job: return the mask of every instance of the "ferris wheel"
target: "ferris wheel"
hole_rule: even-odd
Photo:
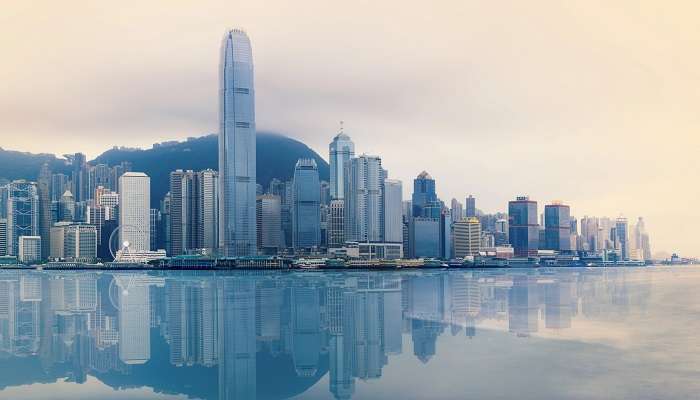
[[[120,225],[114,229],[110,235],[108,243],[109,245],[109,250],[114,262],[127,261],[132,259],[131,247],[132,243],[127,239],[119,243],[120,237],[119,232],[125,233],[127,237],[147,237],[146,233],[139,227],[132,225]]]

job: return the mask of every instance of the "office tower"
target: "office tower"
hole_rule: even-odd
[[[218,172],[210,169],[198,172],[199,178],[199,196],[198,198],[200,214],[198,220],[198,247],[205,250],[209,254],[213,253],[218,249],[219,241],[218,235],[219,231],[218,227],[219,221],[219,191],[218,187],[219,183]]]
[[[386,179],[384,183],[384,242],[402,243],[403,239],[403,226],[402,193],[402,183],[400,180]]]
[[[293,199],[293,181],[284,182],[281,198],[282,207],[281,214],[284,247],[289,248],[293,248],[293,237],[292,233],[293,227],[292,215]]]
[[[453,198],[451,201],[451,212],[452,222],[456,222],[462,220],[464,217],[464,211],[463,206],[457,199]]]
[[[329,205],[325,204],[320,204],[320,232],[321,242],[320,246],[325,249],[329,248],[328,247],[328,227],[330,215],[330,209]]]
[[[380,157],[363,155],[346,162],[344,181],[345,219],[344,223],[345,231],[345,240],[355,242],[382,242],[384,230],[383,221],[383,200],[384,178]]]
[[[96,227],[92,225],[84,224],[72,224],[64,227],[64,238],[63,236],[64,249],[63,254],[66,261],[85,262],[94,262],[97,257],[97,243],[98,239]]]
[[[255,217],[256,181],[256,135],[254,101],[254,77],[251,44],[246,33],[238,29],[227,31],[222,42],[220,66],[220,105],[219,159],[220,247],[224,256],[240,256],[253,255],[257,252]]]
[[[293,246],[295,250],[309,249],[319,247],[321,242],[320,235],[320,185],[317,164],[313,159],[301,159],[297,161],[294,172],[293,187],[292,226]]]
[[[452,223],[451,212],[447,207],[443,207],[439,216],[440,220],[440,241],[441,251],[440,258],[445,259],[451,259],[453,255]]]
[[[52,223],[50,191],[51,177],[51,171],[50,171],[47,163],[44,163],[40,170],[37,185],[37,192],[39,203],[39,235],[42,239],[42,245],[41,258],[44,259],[48,258],[50,247],[50,228]]]
[[[76,220],[76,205],[73,193],[67,189],[62,196],[59,205],[59,221],[66,221],[71,222]]]
[[[441,229],[440,218],[416,217],[410,221],[411,226],[409,230],[409,247],[411,250],[410,256],[413,258],[439,258],[443,250],[441,244]]]
[[[3,219],[7,218],[8,192],[8,186],[7,184],[3,184],[1,185],[0,186],[0,218],[4,218]]]
[[[171,196],[169,191],[160,203],[160,210],[162,218],[162,222],[161,229],[163,233],[163,239],[162,241],[164,249],[169,250],[171,247],[170,232],[171,220],[170,216],[171,202]]]
[[[329,248],[337,248],[342,247],[345,241],[344,222],[344,200],[340,199],[335,199],[330,202],[329,210],[328,231],[328,237],[327,242]]]
[[[475,201],[476,199],[471,195],[470,195],[466,198],[465,203],[465,217],[469,218],[472,217],[476,217],[476,206]]]
[[[0,256],[6,256],[8,252],[8,228],[7,219],[3,218],[0,218]]]
[[[128,172],[119,177],[119,243],[120,247],[128,242],[130,252],[150,251],[150,179],[146,174],[139,172]]]
[[[60,173],[51,175],[50,193],[50,200],[53,202],[59,202],[62,196],[65,191],[70,189],[70,182],[69,177],[63,174]]]
[[[51,244],[50,252],[49,257],[52,260],[63,260],[65,257],[65,227],[71,225],[71,222],[57,222],[50,228]]]
[[[559,202],[554,202],[545,206],[545,219],[544,223],[545,227],[545,249],[563,252],[567,252],[571,251],[571,230],[570,207]]]
[[[616,244],[619,244],[620,251],[620,255],[622,260],[630,260],[629,234],[628,223],[627,219],[623,217],[616,218],[615,229],[615,240]]]
[[[87,168],[86,156],[81,153],[75,153],[75,154],[67,156],[71,162],[71,185],[70,190],[75,196],[75,201],[80,201],[84,200],[83,196],[87,190],[87,176],[86,172]]]
[[[122,162],[118,165],[116,165],[111,168],[109,183],[108,187],[113,191],[118,191],[118,185],[119,177],[125,173],[132,171],[132,166],[130,162]]]
[[[95,191],[98,187],[110,188],[111,174],[112,173],[111,169],[108,165],[104,164],[98,164],[94,166],[88,166],[87,171],[88,175],[87,192],[87,199],[94,199]]]
[[[481,237],[481,225],[478,219],[474,217],[469,217],[453,223],[454,256],[457,258],[463,258],[466,256],[471,256],[476,254],[480,251]]]
[[[330,186],[329,182],[325,181],[321,181],[320,184],[320,199],[321,205],[329,206],[331,198],[330,193]]]
[[[159,247],[159,236],[160,230],[159,230],[161,219],[161,215],[159,209],[149,209],[149,217],[150,235],[149,240],[150,244],[150,248],[154,250],[163,247]]]
[[[41,260],[41,236],[20,236],[18,242],[18,260],[23,263],[28,264],[35,263]]]
[[[421,217],[425,216],[423,209],[430,203],[437,201],[437,196],[435,190],[435,180],[426,171],[422,171],[414,181],[414,190],[412,196],[412,217]]]
[[[536,255],[539,245],[539,226],[537,223],[537,202],[529,200],[528,196],[522,196],[513,201],[509,201],[509,239],[514,251],[515,257],[527,257],[532,255]]]
[[[281,199],[277,195],[268,195],[257,196],[256,204],[257,230],[257,241],[259,253],[268,255],[277,255],[282,246],[281,206]]]
[[[170,246],[167,250],[168,255],[172,257],[183,254],[186,248],[184,231],[185,225],[183,218],[186,216],[184,211],[187,207],[186,187],[187,176],[191,175],[191,171],[176,170],[170,173],[170,240]]]
[[[23,180],[17,180],[8,184],[7,206],[8,242],[8,254],[18,256],[19,254],[19,238],[22,236],[38,236],[39,232],[39,214],[38,210],[39,202],[36,183]]]
[[[345,180],[345,174],[344,169],[347,162],[355,156],[354,144],[351,140],[349,136],[344,133],[341,126],[341,130],[333,139],[329,146],[330,183],[330,195],[332,199],[344,199]]]

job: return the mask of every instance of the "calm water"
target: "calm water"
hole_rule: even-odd
[[[700,397],[700,268],[518,270],[496,271],[218,273],[166,273],[0,272],[0,399],[163,399],[167,398],[234,399],[336,398],[341,399],[512,399],[696,399]]]

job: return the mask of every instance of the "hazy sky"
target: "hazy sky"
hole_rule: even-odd
[[[394,1],[282,1],[163,2],[5,1],[0,12],[0,147],[53,154],[82,151],[93,157],[112,145],[149,146],[154,142],[216,132],[219,42],[226,27],[243,27],[251,36],[256,70],[256,112],[258,129],[278,131],[303,141],[327,158],[327,146],[342,119],[359,152],[381,155],[392,177],[404,180],[404,194],[410,193],[413,178],[424,168],[437,180],[438,194],[446,201],[473,193],[478,207],[489,213],[506,209],[508,199],[526,193],[543,204],[557,198],[571,205],[573,215],[645,216],[654,249],[700,256],[700,163],[698,159],[700,124],[700,3],[688,1],[472,1],[416,2]]]

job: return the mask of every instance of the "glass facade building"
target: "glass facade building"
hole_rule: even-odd
[[[246,33],[238,29],[227,31],[222,41],[220,65],[220,129],[219,133],[220,225],[219,237],[221,250],[224,256],[246,256],[256,254],[257,245],[256,230],[256,135],[254,101],[254,75],[251,43]]]
[[[329,147],[330,184],[330,195],[332,199],[344,199],[344,169],[345,165],[355,154],[354,144],[351,140],[349,136],[342,132],[335,136]]]
[[[426,171],[422,171],[414,180],[414,189],[412,197],[412,208],[413,206],[412,215],[415,217],[419,217],[424,216],[423,208],[430,203],[437,201],[437,197],[435,189],[435,180]]]
[[[556,203],[545,206],[545,249],[566,252],[571,251],[571,226],[570,207],[566,205]]]
[[[321,243],[320,232],[320,183],[318,170],[316,162],[312,159],[301,159],[297,161],[294,172],[293,183],[292,228],[293,243],[295,250],[310,249],[319,247]]]
[[[36,183],[23,180],[18,180],[10,183],[7,190],[7,226],[8,254],[18,256],[19,254],[19,241],[22,236],[39,236],[39,199]]]
[[[537,210],[537,202],[529,200],[529,197],[519,197],[514,201],[509,201],[509,218],[508,222],[509,228],[509,239],[514,251],[515,256],[520,257],[526,257],[537,253],[539,246],[539,226],[537,222],[538,215]]]

